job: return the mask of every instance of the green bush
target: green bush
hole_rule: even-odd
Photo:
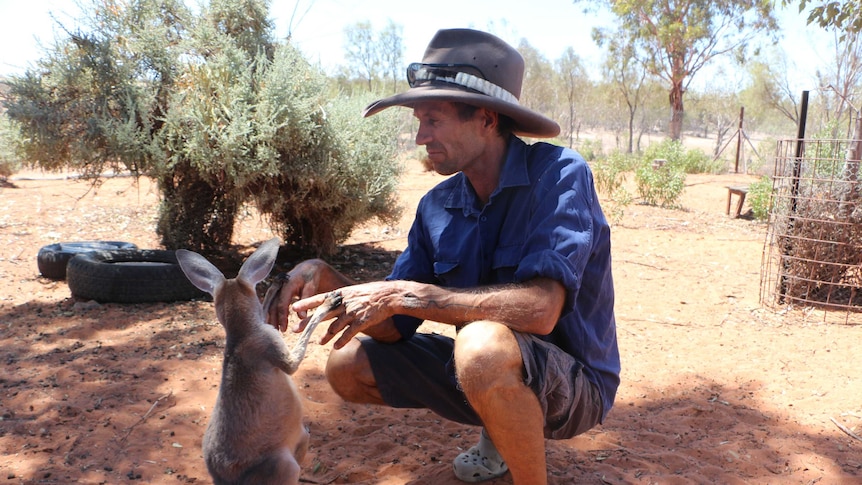
[[[583,139],[576,148],[578,152],[583,156],[586,161],[593,161],[602,156],[603,154],[602,140]]]
[[[645,204],[669,208],[678,207],[678,201],[684,189],[686,175],[684,171],[678,167],[667,163],[660,167],[654,167],[651,159],[643,161],[635,173],[637,192]]]
[[[747,197],[755,219],[760,220],[767,220],[771,209],[772,180],[767,176],[762,176],[759,180],[749,185]]]
[[[638,164],[639,158],[633,155],[624,153],[620,151],[615,151],[606,157],[598,159],[591,164],[594,179],[597,190],[605,195],[612,196],[625,181],[627,173],[632,172]]]
[[[205,65],[191,66],[180,81],[184,88],[175,92],[163,132],[167,151],[171,156],[167,172],[191,170],[200,180],[197,194],[183,194],[184,187],[171,187],[180,202],[193,198],[193,202],[168,207],[161,216],[168,221],[158,229],[168,245],[189,246],[200,241],[175,239],[184,233],[205,235],[220,219],[233,223],[235,212],[244,201],[253,202],[285,241],[306,253],[331,254],[357,224],[374,217],[390,222],[399,215],[396,192],[400,167],[395,161],[397,127],[391,111],[364,120],[359,114],[371,98],[342,96],[325,100],[327,79],[291,46],[278,46],[272,61],[261,54],[252,62],[244,61],[244,51],[228,47],[208,60]],[[173,213],[195,209],[201,214],[190,219]],[[206,236],[201,242],[223,246],[225,241]],[[190,225],[187,230],[170,232],[170,226]],[[195,221],[206,221],[203,233]],[[217,231],[228,231],[227,223]]]
[[[21,165],[17,150],[20,141],[18,138],[18,132],[5,114],[0,114],[0,178],[9,177],[20,169]]]
[[[645,151],[644,158],[651,162],[656,159],[665,159],[670,166],[687,174],[702,173],[721,173],[726,170],[725,163],[721,160],[714,160],[706,154],[701,149],[686,149],[681,142],[667,139],[659,143],[650,145]]]

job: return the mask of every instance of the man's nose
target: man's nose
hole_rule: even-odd
[[[428,144],[431,140],[432,137],[426,127],[425,128],[421,122],[416,134],[415,141],[416,145],[420,146]]]

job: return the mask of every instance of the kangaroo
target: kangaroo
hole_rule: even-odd
[[[315,327],[334,309],[341,304],[340,292],[332,292],[315,312],[293,350],[289,350],[279,331],[266,323],[263,308],[255,290],[255,285],[268,276],[273,267],[279,246],[278,237],[263,243],[244,263],[235,279],[226,279],[222,272],[199,254],[186,250],[177,250],[176,255],[183,272],[195,286],[213,296],[216,316],[225,329],[226,337],[221,382],[216,402],[203,438],[203,453],[207,468],[215,484],[299,484],[300,464],[307,450],[309,436],[304,424],[301,398],[290,376],[296,371],[305,354],[307,345]]]

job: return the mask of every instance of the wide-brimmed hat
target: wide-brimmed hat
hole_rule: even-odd
[[[559,134],[561,128],[555,121],[520,105],[519,101],[524,75],[525,63],[519,52],[497,37],[484,32],[468,29],[445,29],[437,32],[427,47],[421,63],[411,63],[406,72],[410,90],[376,101],[364,109],[363,116],[367,117],[393,105],[411,107],[419,101],[441,101],[458,102],[489,109],[512,119],[515,123],[514,134],[544,138],[553,137]]]

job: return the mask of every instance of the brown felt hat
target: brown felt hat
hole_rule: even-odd
[[[413,63],[408,67],[407,76],[410,90],[376,101],[365,108],[362,115],[366,117],[392,106],[412,107],[415,103],[423,101],[441,101],[458,102],[489,109],[512,119],[515,124],[514,132],[519,135],[542,138],[554,137],[560,133],[560,127],[556,122],[519,104],[525,66],[522,56],[513,48],[497,37],[484,32],[468,29],[447,29],[438,31],[428,45],[421,63]]]

